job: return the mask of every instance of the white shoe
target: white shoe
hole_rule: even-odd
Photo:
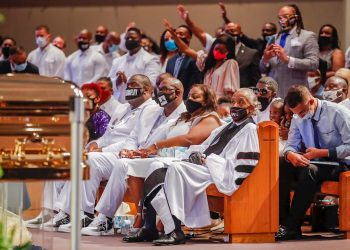
[[[218,233],[223,233],[224,231],[224,220],[222,220],[221,223],[211,228],[210,229],[211,232]]]
[[[100,217],[96,217],[91,223],[88,227],[86,227],[82,228],[81,233],[82,235],[97,236],[103,236],[114,235],[113,221],[110,220],[106,218],[102,219]]]
[[[52,217],[50,220],[43,224],[42,224],[40,228],[45,231],[52,232],[56,232],[58,228],[56,227],[55,226],[53,219]]]
[[[32,219],[25,221],[25,223],[26,227],[31,228],[40,228],[42,224],[47,222],[52,219],[52,215],[50,213],[46,213],[43,211],[41,211],[39,215]]]
[[[82,228],[88,227],[93,221],[93,219],[84,214],[83,214],[81,218],[81,224]],[[71,223],[67,223],[69,224],[66,224],[59,226],[58,231],[61,232],[70,233],[71,231],[72,226]]]

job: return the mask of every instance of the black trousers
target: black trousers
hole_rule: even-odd
[[[314,165],[312,164],[307,167],[295,167],[280,157],[279,195],[279,212],[280,224],[292,229],[296,229],[300,228],[306,213],[312,202],[315,194],[319,190],[321,183],[327,180],[334,181],[339,181],[339,174],[348,170],[348,167],[344,165],[335,167],[324,165]],[[293,187],[294,189],[294,195],[291,205],[290,202],[290,192]]]

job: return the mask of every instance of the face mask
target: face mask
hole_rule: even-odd
[[[228,53],[222,53],[216,50],[214,50],[213,53],[214,58],[216,61],[220,61],[226,59]]]
[[[169,41],[165,41],[164,44],[167,50],[173,52],[171,51],[176,51],[178,48],[174,40],[167,40]]]
[[[270,36],[263,36],[264,40],[267,42],[274,36],[272,35]]]
[[[47,45],[47,41],[45,37],[36,37],[36,43],[38,47],[42,48],[46,46]]]
[[[222,119],[222,120],[226,122],[227,123],[233,122],[231,121],[233,120],[231,116],[228,116]]]
[[[258,96],[260,97],[257,97],[257,98],[261,105],[261,107],[260,111],[262,111],[266,110],[266,109],[270,103],[271,99],[270,98],[262,97]]]
[[[108,47],[108,49],[109,53],[112,53],[118,50],[118,46],[119,45],[113,44],[112,45]]]
[[[332,38],[330,37],[320,36],[318,39],[319,46],[321,47],[321,48],[326,46],[331,45],[332,41]]]
[[[143,93],[141,88],[127,88],[125,94],[125,100],[130,100],[138,98],[138,97],[142,96]]]
[[[299,115],[299,119],[300,118],[303,120],[307,120],[312,118],[313,117],[313,113],[311,111],[310,106],[308,112],[304,115],[305,116],[301,118]]]
[[[237,44],[241,42],[241,36],[239,35],[233,35],[233,37],[235,40],[235,44]]]
[[[166,94],[160,91],[159,93],[158,91],[155,101],[162,107],[164,107],[170,103],[174,100],[175,100],[176,97],[171,97],[174,92],[170,94]]]
[[[310,89],[311,89],[318,85],[318,84],[317,80],[318,82],[318,77],[308,77],[308,84]]]
[[[283,19],[284,20],[279,20],[279,24],[281,28],[282,31],[287,31],[293,28],[296,23],[296,18],[295,16],[291,16],[291,17]]]
[[[186,102],[186,108],[188,112],[188,113],[192,114],[193,113],[199,109],[202,108],[202,104],[198,102],[193,101],[189,99]]]
[[[125,46],[128,51],[129,49],[129,51],[139,47],[140,46],[139,41],[133,40],[126,40],[125,42]]]
[[[189,40],[188,42],[187,38],[183,37],[184,38],[180,38],[184,43],[188,45],[189,44]]]
[[[8,58],[10,54],[10,47],[3,47],[2,49],[2,53],[4,57],[4,58]]]
[[[81,51],[85,51],[89,48],[90,44],[88,43],[84,43],[86,42],[79,41],[78,43],[78,47]]]
[[[245,108],[237,107],[231,107],[230,110],[230,114],[233,120],[233,121],[238,122],[242,120],[247,117],[248,114],[246,109]]]
[[[106,36],[102,35],[97,35],[96,33],[95,37],[95,41],[99,44],[102,43],[105,39]]]
[[[335,102],[340,96],[340,90],[331,90],[327,91],[324,91],[323,94],[323,99],[331,102]]]
[[[16,64],[14,65],[15,71],[20,72],[24,71],[27,66],[27,62],[25,62],[21,64]]]

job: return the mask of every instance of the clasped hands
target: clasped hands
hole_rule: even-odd
[[[282,48],[279,44],[275,43],[269,45],[265,48],[263,57],[264,63],[268,63],[268,62],[271,58],[276,56],[277,57],[282,61],[288,63],[289,59],[288,55],[285,52],[284,48]]]
[[[306,167],[310,165],[310,160],[317,158],[321,158],[325,157],[325,149],[309,148],[307,150],[306,148],[306,153],[300,154],[302,153],[292,152],[288,152],[287,157],[287,159],[291,162],[293,166],[298,167]]]
[[[157,153],[158,150],[154,144],[149,147],[144,149],[132,150],[124,149],[120,151],[119,156],[122,158],[128,158],[132,159],[137,158],[148,158],[152,155],[158,154]]]

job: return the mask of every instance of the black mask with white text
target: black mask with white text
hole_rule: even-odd
[[[156,98],[155,101],[162,107],[164,107],[176,99],[176,98],[177,97],[173,96],[173,93],[169,94],[164,93],[161,91],[160,91],[156,94]]]
[[[248,114],[246,109],[245,108],[237,107],[231,107],[230,110],[230,114],[233,120],[233,121],[237,122],[241,121],[245,118],[246,118]]]
[[[138,98],[138,97],[142,96],[143,93],[142,88],[126,88],[125,95],[125,100],[130,100]]]

